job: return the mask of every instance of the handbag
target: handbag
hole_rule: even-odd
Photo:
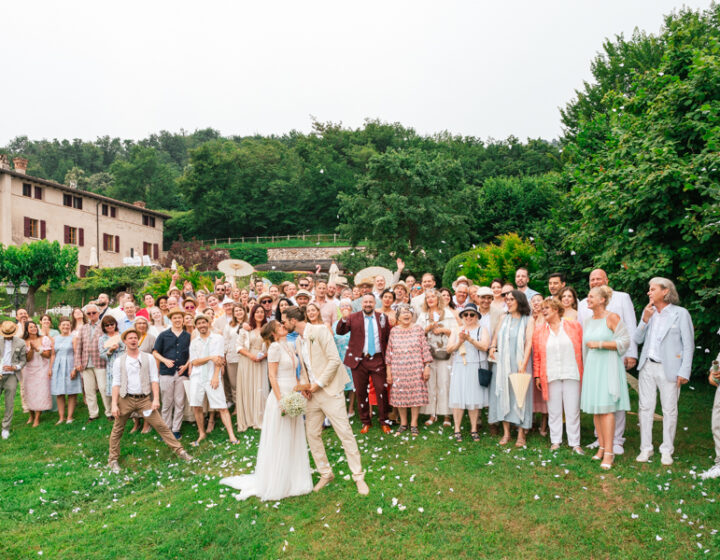
[[[481,365],[478,370],[478,379],[480,386],[484,387],[488,387],[490,385],[492,376],[492,369],[483,368]],[[477,340],[479,341],[479,335],[482,328],[478,328],[478,336]]]
[[[448,339],[447,335],[443,334],[436,334],[431,331],[427,333],[427,339],[433,359],[438,360],[446,360],[450,358],[450,353],[446,350]],[[428,322],[429,320],[429,314],[428,316]]]

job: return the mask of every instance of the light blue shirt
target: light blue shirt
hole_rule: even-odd
[[[374,313],[369,316],[363,313],[363,317],[365,322],[365,339],[363,349],[363,354],[368,354],[368,346],[369,322],[373,320],[374,337],[375,349],[375,353],[381,352],[381,348],[379,334],[379,328],[378,323],[376,317]]]

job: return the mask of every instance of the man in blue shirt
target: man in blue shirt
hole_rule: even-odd
[[[168,313],[168,317],[171,321],[171,328],[162,331],[157,337],[153,350],[153,355],[159,362],[159,382],[162,407],[161,412],[163,420],[171,429],[176,438],[180,439],[181,435],[180,431],[182,424],[185,401],[185,393],[183,381],[187,378],[189,363],[190,334],[182,327],[186,312],[179,308],[174,308]]]

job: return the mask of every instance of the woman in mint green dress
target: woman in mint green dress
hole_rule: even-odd
[[[583,351],[584,371],[580,405],[583,412],[593,414],[599,442],[598,453],[591,459],[602,460],[601,467],[608,470],[612,467],[614,456],[612,452],[615,426],[615,411],[630,409],[627,382],[622,357],[630,343],[629,333],[619,315],[605,310],[613,291],[608,286],[602,286],[591,289],[587,299],[588,308],[593,312],[592,317],[586,320],[583,329]]]

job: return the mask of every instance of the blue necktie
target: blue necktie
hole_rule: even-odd
[[[368,326],[367,330],[368,334],[368,354],[373,357],[376,352],[375,349],[375,343],[374,336],[375,338],[374,327],[374,321],[372,315],[368,318]]]

